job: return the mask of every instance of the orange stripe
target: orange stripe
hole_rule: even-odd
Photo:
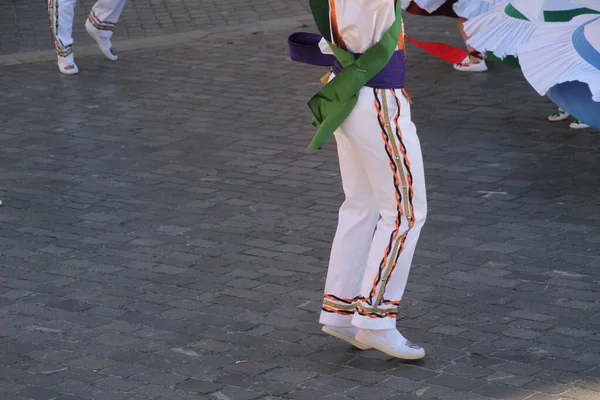
[[[398,42],[398,50],[403,50],[405,49],[404,32],[403,28],[401,28],[401,29]]]
[[[359,294],[359,295],[352,299],[348,298],[335,297],[331,295],[325,294],[324,293],[324,298],[334,301],[338,301],[339,302],[341,300],[350,303],[354,303],[360,301],[364,301],[368,299],[364,296]],[[384,305],[385,304],[398,305],[402,302],[399,300],[395,301],[387,300],[383,300]]]
[[[400,144],[399,148],[402,153],[405,163],[409,173],[407,176],[408,190],[409,188],[410,195],[408,200],[411,212],[412,219],[409,224],[409,227],[412,228],[415,224],[416,220],[414,212],[414,208],[411,199],[414,198],[414,193],[412,175],[410,172],[411,166],[408,156],[407,156],[405,147],[402,140],[403,136],[402,131],[399,125],[398,121],[400,114],[400,106],[398,109],[398,113],[394,121],[398,134],[400,138]],[[396,99],[398,105],[402,104],[401,103],[394,89],[391,90]]]
[[[375,277],[370,296],[374,296],[375,293],[378,277],[381,273],[381,267],[385,267],[390,250],[390,245],[389,242],[384,252],[384,259],[379,270],[379,274]],[[374,104],[380,124],[385,125],[384,117],[381,114],[379,106],[377,101],[377,97],[379,94],[380,90],[376,88],[375,93]],[[382,129],[381,135],[387,149],[390,154],[393,154],[390,144],[385,135],[385,133]],[[390,164],[393,172],[393,164],[390,160]]]
[[[380,266],[378,274],[375,276],[370,296],[374,296],[376,292],[379,277],[382,271],[386,267],[391,248],[391,243],[394,243],[398,237],[400,225],[400,218],[403,214],[402,210],[403,210],[400,197],[396,189],[395,194],[398,209],[400,210],[400,214],[396,219],[395,231],[391,241],[386,247],[384,254],[384,261]],[[394,152],[386,136],[385,128],[381,131],[382,137],[390,155],[393,157]],[[378,105],[377,98],[375,98],[374,103],[380,123],[385,127],[386,123],[384,118]],[[394,167],[394,163],[390,159],[390,166],[393,174],[396,187],[400,184],[400,180]],[[376,89],[375,95],[379,96],[380,89]]]
[[[362,316],[365,316],[374,319],[378,319],[382,317],[386,318],[387,317],[394,317],[394,318],[398,315],[395,313],[385,313],[376,315],[372,315],[372,313],[367,313],[359,311],[357,313]]]
[[[337,19],[336,6],[335,0],[329,0],[330,8],[330,22],[334,44],[343,49],[347,49],[346,45],[340,33]]]
[[[355,312],[356,311],[341,312],[333,308],[326,306],[322,306],[322,309],[325,310],[338,314],[343,315],[347,315],[345,316],[352,315],[350,314]]]
[[[398,255],[401,255],[404,250],[405,246],[405,242],[407,237],[408,231],[404,233],[400,239],[400,247],[398,251]],[[388,282],[389,282],[396,267],[399,256],[394,260],[394,264],[395,265],[391,266],[390,271],[388,277]],[[386,288],[382,288],[383,291]]]
[[[407,99],[409,102],[409,104],[413,104],[412,100],[409,95],[405,88],[402,88],[401,91]]]
[[[404,249],[406,238],[410,229],[414,227],[416,221],[413,204],[411,199],[414,198],[414,193],[412,175],[410,172],[410,162],[402,139],[403,139],[402,131],[399,125],[398,121],[401,111],[401,103],[398,98],[395,90],[391,88],[391,91],[395,97],[398,107],[397,115],[395,116],[394,121],[399,138],[400,144],[398,147],[401,152],[408,171],[407,178],[408,189],[410,194],[407,200],[412,218],[409,222],[409,229],[403,235],[399,252],[400,255]],[[391,277],[396,265],[394,265],[391,269],[388,279],[388,281]],[[400,164],[399,168],[403,168]]]
[[[401,26],[401,29],[398,42],[398,50],[403,50],[405,49],[404,32],[403,26]],[[394,5],[397,5],[398,0],[394,0]]]
[[[330,300],[339,302],[341,300],[349,303],[353,303],[357,302],[358,298],[353,299],[337,298],[334,297],[326,294],[324,294],[324,297]]]

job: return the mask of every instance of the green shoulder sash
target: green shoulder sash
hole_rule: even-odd
[[[360,89],[381,71],[389,62],[397,47],[401,30],[402,21],[401,12],[401,0],[396,1],[396,18],[394,22],[379,41],[358,58],[351,53],[333,44],[331,38],[329,14],[329,5],[327,0],[309,0],[314,19],[320,34],[324,37],[335,56],[344,69],[329,82],[315,95],[311,98],[308,104],[313,114],[313,123],[317,128],[317,132],[309,145],[310,149],[318,150],[332,136],[334,132],[345,120],[355,107]]]

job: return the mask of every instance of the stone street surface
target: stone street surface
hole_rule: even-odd
[[[97,51],[78,58],[80,75],[60,76],[52,58],[0,67],[0,257],[0,400],[340,400],[344,399],[393,400],[600,400],[600,211],[599,132],[569,130],[568,121],[550,124],[545,117],[556,108],[526,85],[519,71],[496,65],[486,74],[466,74],[409,46],[409,92],[413,99],[413,117],[420,133],[426,166],[430,214],[420,241],[398,323],[402,333],[429,351],[423,362],[403,362],[374,351],[361,352],[321,332],[317,321],[329,250],[342,197],[334,142],[318,153],[305,148],[314,131],[306,101],[318,90],[323,69],[292,63],[286,55],[286,35],[297,30],[314,30],[302,1],[131,1],[115,38],[127,42],[140,28],[146,37],[143,48],[123,51],[118,63],[105,62]],[[1,2],[3,58],[49,48],[43,1]],[[415,37],[459,43],[453,20],[406,17],[407,31]],[[163,38],[151,47],[153,33]],[[149,16],[150,25],[136,22]]]

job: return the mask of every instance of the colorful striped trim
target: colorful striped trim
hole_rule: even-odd
[[[346,44],[341,35],[339,30],[337,18],[336,5],[335,0],[329,0],[330,16],[330,23],[333,42],[335,45],[343,49],[348,50]]]
[[[50,26],[51,33],[54,41],[54,45],[58,56],[61,57],[67,57],[73,53],[72,45],[65,46],[60,39],[58,35],[59,23],[59,0],[48,0],[48,10]]]
[[[397,108],[397,113],[394,119],[394,124],[396,129],[395,133],[399,144],[399,150],[402,155],[402,159],[407,175],[401,174],[404,203],[408,225],[408,229],[404,235],[400,252],[404,249],[405,240],[408,234],[415,225],[416,221],[413,202],[414,197],[413,178],[410,162],[404,142],[402,132],[398,121],[400,116],[401,106],[399,99],[396,93],[395,89],[391,89]],[[396,262],[389,272],[387,279],[390,279],[397,263]],[[384,96],[384,102],[385,100],[385,93]],[[405,91],[403,88],[403,94]]]
[[[331,294],[325,294],[323,303],[322,310],[326,312],[349,316],[356,314],[376,318],[397,317],[399,300],[394,301],[386,300],[382,300],[383,307],[371,307],[367,304],[365,296],[360,295],[350,299],[344,299]]]
[[[387,285],[398,262],[399,257],[404,249],[407,236],[415,224],[413,200],[414,196],[413,181],[411,166],[403,140],[402,131],[398,122],[401,111],[401,105],[395,90],[391,90],[397,107],[397,112],[393,119],[395,128],[395,135],[391,125],[387,102],[386,90],[374,89],[374,101],[386,153],[390,160],[390,167],[392,171],[397,205],[397,215],[395,223],[395,228],[390,237],[389,243],[385,250],[378,273],[374,279],[372,288],[369,298],[369,304],[378,308],[382,303]],[[408,229],[400,235],[402,216],[405,216],[408,223]],[[381,94],[381,101],[378,99]]]
[[[404,214],[408,209],[402,205],[406,200],[406,194],[401,192],[401,186],[405,188],[405,180],[403,168],[399,163],[400,155],[392,131],[387,103],[386,90],[374,89],[374,104],[377,114],[386,153],[390,160],[390,167],[392,171],[395,192],[397,211],[397,216],[395,220],[395,228],[392,232],[379,267],[378,273],[373,282],[372,289],[369,296],[369,304],[378,306],[382,298],[391,272],[395,267],[400,254],[403,250],[406,237],[406,233],[400,235],[401,221]],[[407,214],[407,220],[412,218]],[[380,93],[382,97],[381,102],[379,98]],[[400,112],[398,108],[398,117]]]
[[[396,318],[400,300],[385,300],[384,296],[387,285],[398,263],[399,258],[404,249],[407,236],[416,223],[413,202],[414,197],[413,178],[411,166],[399,121],[401,113],[401,103],[395,90],[391,90],[398,110],[391,120],[387,104],[387,94],[385,90],[374,89],[374,106],[376,110],[386,153],[388,155],[394,183],[397,213],[394,229],[391,234],[368,297],[361,295],[351,298],[344,298],[329,294],[325,294],[322,308],[323,311],[343,315],[350,315],[357,314],[371,318]],[[400,233],[403,215],[408,222],[408,228],[405,233]]]
[[[114,31],[116,26],[116,23],[108,21],[102,21],[92,10],[88,16],[88,20],[96,29],[100,30],[109,31]]]

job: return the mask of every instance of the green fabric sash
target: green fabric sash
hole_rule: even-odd
[[[335,56],[344,69],[311,98],[308,105],[313,114],[313,125],[317,126],[317,131],[309,145],[310,149],[318,150],[333,134],[336,129],[343,123],[354,108],[357,102],[360,89],[381,71],[389,62],[397,47],[402,23],[401,10],[401,0],[396,1],[396,19],[380,41],[368,49],[364,54],[357,58],[351,53],[333,44],[331,40],[329,13],[329,5],[327,0],[309,0],[310,5],[314,20],[320,33],[326,40]]]

